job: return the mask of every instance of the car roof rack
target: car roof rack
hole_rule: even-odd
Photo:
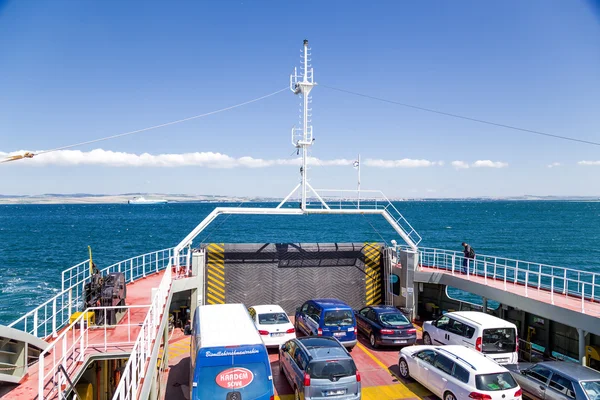
[[[464,359],[453,353],[440,347],[437,347],[436,350],[447,354],[453,357],[454,358],[459,360],[463,362],[469,366],[472,370],[477,371],[477,369],[475,366]]]

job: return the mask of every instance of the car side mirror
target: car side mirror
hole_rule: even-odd
[[[297,307],[296,309],[296,313],[300,313],[301,309],[301,307]]]
[[[527,370],[522,370],[520,371],[521,375],[527,375]]]

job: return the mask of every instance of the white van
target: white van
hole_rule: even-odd
[[[476,311],[449,312],[433,321],[428,321],[423,324],[423,341],[425,345],[436,344],[442,344],[463,345],[481,352],[499,364],[513,364],[518,362],[518,338],[516,325],[491,315]]]

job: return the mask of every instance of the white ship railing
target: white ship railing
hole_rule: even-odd
[[[346,190],[316,189],[315,192],[319,198],[312,198],[307,205],[307,209],[321,209],[325,207],[320,200],[322,199],[330,209],[347,210],[385,210],[412,241],[417,246],[423,239],[408,221],[382,191],[376,190]]]
[[[136,399],[139,387],[147,372],[151,358],[152,350],[152,346],[155,340],[159,340],[157,336],[161,321],[162,315],[166,312],[165,308],[171,291],[173,277],[172,268],[168,268],[165,273],[158,288],[157,293],[153,296],[152,304],[144,321],[141,326],[141,330],[134,345],[112,400],[125,399]]]
[[[469,260],[468,268],[463,269],[464,256],[462,252],[431,248],[419,247],[419,262],[421,266],[449,271],[453,274],[459,275],[463,272],[467,280],[474,276],[483,277],[486,285],[491,280],[502,282],[506,291],[509,285],[517,284],[525,287],[525,295],[529,298],[529,289],[548,291],[551,295],[551,301],[553,305],[555,295],[577,298],[581,301],[581,312],[585,314],[585,301],[600,301],[600,274],[568,268],[526,261],[486,255],[476,255],[475,260]]]
[[[71,315],[82,308],[84,300],[83,288],[90,278],[89,259],[63,271],[62,276],[62,291],[50,299],[11,323],[9,327],[15,328],[41,338],[56,337],[58,331],[69,322]],[[124,260],[101,269],[102,274],[114,272],[123,272],[127,283],[132,282],[153,273],[166,269],[172,263],[173,247],[148,253]],[[187,253],[182,253],[179,265],[189,265],[189,248]]]
[[[57,338],[39,355],[38,364],[38,400],[49,398],[66,399],[66,391],[68,382],[65,372],[71,377],[78,367],[82,366],[87,356],[96,353],[116,352],[123,353],[131,349],[138,335],[141,323],[137,320],[131,321],[131,314],[138,310],[145,313],[145,309],[152,308],[148,305],[137,305],[133,306],[107,307],[93,307],[86,310],[98,314],[104,313],[104,322],[110,309],[126,313],[117,325],[88,326],[84,313],[59,334]],[[110,330],[111,334],[106,333]]]

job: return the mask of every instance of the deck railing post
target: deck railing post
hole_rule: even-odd
[[[504,291],[508,290],[507,289],[507,267],[505,264],[504,269]]]
[[[582,283],[582,287],[581,304],[581,312],[585,314],[585,310],[584,306],[585,302],[585,283]]]
[[[525,273],[525,297],[528,297],[528,287],[529,275],[529,271],[528,269]]]
[[[470,262],[468,258],[463,258],[463,262],[466,261],[467,277],[468,280],[470,280]]]
[[[541,286],[541,273],[542,275],[541,265],[539,265],[538,268],[538,282],[537,289],[539,290]]]
[[[72,288],[69,288],[68,293],[68,316],[70,319],[70,317],[72,313]]]
[[[596,274],[592,274],[592,289],[591,300],[594,301],[595,295],[595,280]]]
[[[33,321],[33,335],[37,337],[38,335],[38,308],[36,308],[34,312]]]
[[[157,253],[159,252],[155,253],[156,259],[155,264],[156,264],[155,268],[156,266],[156,272],[159,272],[159,253]]]
[[[516,261],[515,276],[514,280],[514,284],[516,284],[518,280],[519,265],[519,261]]]
[[[44,358],[45,354],[42,352],[39,357],[38,360],[38,371],[39,376],[38,381],[38,400],[43,400],[44,398],[44,379],[45,375],[44,368],[45,368],[44,363]]]
[[[554,280],[555,278],[553,274],[551,281],[551,302],[553,306],[554,304]]]
[[[55,337],[57,336],[56,329],[56,298],[54,298],[52,304],[52,336]]]
[[[564,269],[564,276],[563,281],[564,279],[563,286],[563,294],[565,294],[568,298],[568,294],[567,285],[568,287],[567,280],[567,271],[568,270]]]
[[[454,275],[455,271],[455,254],[453,254],[452,257],[452,275]]]
[[[142,274],[145,279],[146,275],[146,270],[145,255],[143,255],[142,258],[142,267],[143,271]]]
[[[488,283],[487,281],[488,277],[487,268],[487,261],[484,261],[484,273],[485,285],[489,284]]]
[[[496,278],[497,268],[497,259],[495,256],[494,261],[494,273],[493,277],[495,281]]]
[[[130,282],[133,282],[134,281],[133,272],[133,259],[131,259],[130,262]]]

